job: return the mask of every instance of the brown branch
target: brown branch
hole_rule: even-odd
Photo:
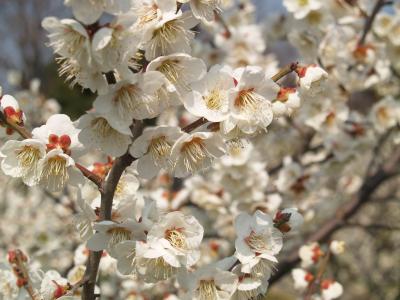
[[[191,123],[183,128],[182,129],[183,132],[189,133],[199,127],[207,123],[208,121],[208,120],[202,117]]]
[[[312,234],[306,239],[305,243],[318,242],[325,242],[330,239],[330,238],[334,232],[346,225],[348,219],[355,215],[364,204],[371,200],[374,192],[379,186],[387,180],[399,174],[398,172],[400,159],[400,148],[397,148],[391,158],[386,164],[382,166],[371,176],[367,177],[357,194],[347,203],[337,209],[335,216],[324,223],[316,232]],[[292,270],[300,260],[298,253],[299,248],[295,248],[277,267],[277,272],[270,278],[270,284],[277,282],[282,277]]]
[[[314,292],[316,285],[320,284],[321,282],[322,277],[325,272],[329,262],[331,254],[330,250],[328,247],[328,251],[324,258],[320,264],[319,269],[317,275],[310,283],[308,287],[308,289],[304,298],[304,300],[310,300],[312,295]]]
[[[229,28],[229,27],[226,22],[223,18],[221,14],[221,13],[216,10],[214,10],[214,12],[215,20],[220,23],[223,27],[225,31],[225,34],[226,38],[230,38],[232,34]]]
[[[14,275],[16,276],[17,280],[17,285],[20,287],[24,287],[24,288],[27,292],[32,300],[38,300],[35,290],[32,285],[28,271],[25,264],[27,262],[27,258],[23,253],[21,250],[17,249],[9,251],[9,262],[11,265],[13,269]]]
[[[119,181],[125,169],[132,164],[135,159],[128,152],[115,160],[107,179],[103,184],[101,195],[100,220],[111,220],[113,199]],[[102,251],[98,252],[90,251],[88,260],[86,264],[86,268],[84,277],[89,279],[83,286],[82,299],[85,300],[93,300],[96,298],[94,292],[95,285],[100,261],[102,255]],[[134,140],[140,135],[143,129],[143,125],[141,121],[135,121],[132,127],[133,139]]]
[[[103,183],[103,179],[99,176],[92,172],[82,165],[78,163],[75,163],[75,166],[80,170],[83,175],[91,181],[96,184],[96,185],[99,189],[101,191]]]
[[[382,7],[389,3],[384,0],[377,0],[377,1],[370,16],[366,20],[362,34],[358,42],[358,46],[362,46],[365,42],[367,36],[372,27],[372,26],[377,14],[378,14]]]
[[[279,81],[282,78],[296,70],[298,66],[298,62],[294,62],[282,68],[278,73],[271,77],[271,79],[275,82]]]

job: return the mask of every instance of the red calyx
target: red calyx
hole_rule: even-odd
[[[50,150],[56,149],[59,148],[63,150],[64,152],[68,152],[69,148],[71,144],[71,140],[69,136],[67,135],[63,135],[59,136],[55,134],[50,134],[48,139],[49,141],[49,143],[47,145],[47,149]]]
[[[27,284],[27,280],[25,278],[21,277],[19,277],[18,279],[17,277],[16,285],[20,288],[26,285]]]
[[[312,259],[315,264],[319,259],[320,257],[324,255],[324,254],[321,250],[319,246],[315,246],[312,250],[313,253],[312,258]]]
[[[8,260],[10,264],[12,264],[16,263],[16,256],[17,258],[16,251],[14,250],[9,250],[8,253]]]
[[[56,289],[53,294],[53,295],[55,299],[62,297],[64,294],[65,296],[66,291],[64,287],[60,285],[55,281],[53,279],[53,283],[56,285]]]
[[[304,279],[308,282],[312,282],[314,279],[314,275],[308,272],[305,276]]]
[[[322,281],[321,284],[321,288],[324,289],[328,289],[330,286],[334,281],[330,279],[326,279]]]
[[[4,107],[3,112],[6,118],[11,120],[15,123],[21,126],[23,125],[23,118],[22,120],[23,112],[20,110],[15,110],[13,107],[9,106],[5,108]]]
[[[281,101],[282,102],[286,102],[288,99],[288,95],[296,92],[296,88],[290,87],[281,87],[277,95],[277,100]]]

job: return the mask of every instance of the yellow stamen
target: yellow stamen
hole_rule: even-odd
[[[109,124],[107,120],[106,119],[102,117],[100,117],[93,119],[91,122],[92,129],[99,134],[99,136],[104,138],[109,136],[111,133],[115,131]]]
[[[182,233],[182,229],[177,229],[173,228],[175,229],[170,229],[166,230],[165,235],[165,239],[167,239],[174,248],[181,250],[187,250],[187,244],[185,235]]]
[[[220,91],[218,89],[214,89],[205,97],[203,97],[204,102],[205,102],[208,109],[213,110],[218,110],[222,107],[221,98],[222,98],[221,95]]]
[[[115,227],[108,230],[107,233],[111,234],[111,237],[109,241],[109,248],[112,248],[119,243],[124,241],[129,240],[132,238],[132,232],[129,230],[125,228],[121,227]]]
[[[187,171],[193,172],[200,169],[204,161],[208,156],[208,152],[205,146],[204,141],[200,138],[196,137],[191,140],[187,142],[185,142],[181,149],[181,153],[183,157],[183,162],[185,167]]]
[[[40,180],[46,183],[46,186],[54,188],[58,190],[64,187],[69,178],[69,175],[67,169],[67,162],[65,158],[60,156],[55,156],[48,159],[44,165],[40,176]]]
[[[218,294],[216,286],[214,280],[201,280],[199,284],[199,289],[198,287],[199,295],[199,300],[211,300],[218,299]]]
[[[19,167],[27,171],[29,171],[36,168],[37,163],[40,158],[40,150],[34,147],[27,145],[26,145],[19,149],[17,150],[17,154],[16,156],[18,160],[18,163]]]
[[[164,159],[171,154],[171,146],[167,141],[165,136],[160,136],[162,137],[154,138],[150,143],[148,149],[153,159],[156,164],[160,164],[162,159]]]

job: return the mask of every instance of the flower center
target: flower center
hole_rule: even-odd
[[[216,286],[214,280],[201,280],[199,284],[199,289],[198,287],[199,295],[199,300],[209,300],[218,299],[218,294]]]
[[[192,172],[200,169],[204,161],[208,157],[208,153],[205,146],[204,142],[201,138],[195,137],[191,141],[185,142],[181,150],[181,153],[183,157],[184,167],[185,165],[186,170]]]
[[[248,89],[240,91],[237,96],[234,103],[234,106],[238,109],[245,112],[252,113],[256,112],[258,109],[258,103],[262,101],[263,100],[261,96],[256,93],[255,92],[253,88]]]
[[[48,159],[44,165],[40,175],[41,181],[45,180],[47,182],[47,186],[51,186],[57,189],[61,189],[69,179],[69,175],[67,171],[67,162],[65,158],[60,156],[55,156]]]
[[[255,233],[256,232],[252,231],[249,236],[245,239],[245,241],[250,248],[257,253],[262,252],[263,252],[268,249],[267,248],[266,242],[263,236]]]
[[[162,137],[155,138],[151,140],[148,150],[156,164],[159,164],[161,160],[170,154],[171,150],[171,146],[167,141],[165,136],[160,136]]]
[[[99,136],[103,138],[107,137],[114,131],[115,131],[109,124],[105,118],[101,117],[100,117],[92,120],[91,123],[92,128]]]
[[[165,231],[165,239],[167,239],[174,248],[181,250],[187,250],[187,244],[186,237],[183,233],[183,228],[172,228],[174,229],[169,229]]]
[[[220,91],[218,89],[214,89],[205,97],[203,97],[203,99],[208,109],[213,110],[218,110],[222,107],[221,98],[222,98],[221,95]]]
[[[383,123],[387,122],[390,118],[389,112],[388,111],[386,107],[380,107],[377,111],[377,116],[379,121]]]
[[[167,60],[162,63],[157,69],[157,71],[161,72],[169,81],[175,85],[177,85],[183,89],[185,90],[189,90],[189,88],[185,82],[181,77],[184,68],[178,59],[171,59],[171,60]]]
[[[112,99],[117,106],[119,116],[124,116],[128,118],[133,113],[138,113],[143,106],[149,113],[153,113],[152,105],[156,99],[156,98],[150,95],[145,93],[137,86],[133,84],[129,84],[122,87],[117,91],[115,97]]]
[[[17,154],[16,156],[18,160],[18,164],[20,168],[27,170],[31,170],[35,168],[37,163],[40,158],[40,150],[31,146],[24,145],[21,149],[17,150]]]
[[[235,157],[239,156],[242,152],[244,148],[243,142],[239,139],[232,139],[234,140],[230,140],[227,144],[229,156]]]
[[[323,17],[321,13],[318,11],[312,11],[307,15],[307,19],[309,23],[313,25],[317,25],[321,23]]]
[[[112,248],[119,243],[124,241],[129,240],[132,238],[132,232],[125,228],[121,227],[115,227],[110,229],[106,232],[109,234],[111,234],[111,237],[109,241],[109,248]]]
[[[303,7],[308,5],[309,4],[309,0],[298,0],[298,3],[300,7]]]

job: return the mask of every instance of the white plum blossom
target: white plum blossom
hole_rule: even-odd
[[[68,116],[63,114],[54,114],[47,120],[46,124],[36,128],[32,132],[32,136],[33,138],[41,141],[46,144],[48,150],[60,149],[63,152],[75,158],[79,157],[83,152],[83,148],[82,144],[78,141],[78,135],[80,131],[74,124]]]
[[[160,169],[169,170],[173,167],[171,156],[171,151],[174,144],[183,133],[179,128],[168,126],[159,126],[157,127],[149,127],[144,130],[142,135],[140,136],[134,141],[129,150],[132,156],[138,159],[137,169],[140,176],[144,178],[151,178],[155,176]]]
[[[343,288],[341,284],[336,281],[328,279],[324,279],[321,283],[322,296],[323,300],[330,300],[335,299],[341,296],[343,292]]]
[[[291,116],[295,110],[296,110],[300,107],[301,101],[300,96],[298,92],[295,88],[281,88],[277,96],[276,101],[273,102],[272,107],[273,112],[275,117],[277,117],[285,115]]]
[[[117,259],[117,268],[120,273],[124,275],[128,275],[133,274],[136,272],[136,241],[132,240],[128,240],[120,242],[116,245],[114,250],[115,254],[115,258]]]
[[[39,160],[38,165],[38,169],[40,170],[39,179],[39,184],[45,187],[50,191],[60,191],[68,183],[74,186],[78,186],[79,184],[83,183],[83,177],[81,173],[75,166],[75,162],[72,157],[64,153],[63,150],[57,148],[49,151],[44,157]]]
[[[41,141],[34,139],[26,139],[22,141],[9,140],[0,148],[0,155],[3,159],[1,162],[1,168],[4,173],[5,174],[12,177],[21,177],[24,183],[30,186],[37,184],[40,176],[39,162],[46,154],[46,145]]]
[[[246,213],[242,213],[236,217],[234,224],[237,236],[235,243],[236,252],[235,255],[242,264],[248,264],[250,268],[260,263],[260,260],[266,260],[272,263],[277,263],[276,254],[278,254],[282,247],[282,235],[277,229],[273,227],[273,222],[271,217],[265,214],[260,211],[256,211],[253,216]]]
[[[66,6],[70,6],[74,15],[77,19],[85,24],[90,24],[94,23],[99,19],[103,12],[106,12],[112,14],[119,14],[128,10],[130,4],[130,0],[101,0],[97,1],[87,0],[65,0],[64,3]]]
[[[370,118],[373,125],[378,132],[383,132],[388,129],[394,126],[400,122],[400,106],[399,102],[390,97],[383,99],[375,104],[372,108],[370,114]]]
[[[198,261],[200,253],[199,248],[203,235],[203,228],[193,216],[185,216],[182,212],[177,211],[161,216],[160,222],[156,222],[149,232],[147,238],[147,243],[139,242],[136,245],[136,262],[138,274],[148,282],[155,282],[167,279],[176,274],[180,268],[192,266]]]
[[[308,287],[310,283],[314,278],[314,276],[310,273],[300,268],[296,268],[292,270],[291,274],[294,281],[294,285],[295,289],[302,291],[303,291]]]
[[[223,121],[229,117],[229,93],[230,89],[234,88],[234,82],[232,72],[229,68],[217,65],[212,67],[206,75],[201,79],[191,84],[190,87],[192,91],[186,94],[183,99],[183,103],[185,107],[189,112],[198,117],[203,117],[210,121],[215,122]]]
[[[92,112],[88,112],[79,119],[79,122],[77,127],[81,129],[78,138],[83,145],[89,148],[94,148],[101,149],[105,153],[111,156],[117,157],[122,155],[127,152],[128,147],[131,143],[131,139],[132,133],[129,127],[115,129],[108,120],[109,116]]]
[[[191,53],[191,42],[194,37],[194,33],[190,29],[194,27],[198,22],[189,11],[183,13],[180,9],[177,13],[169,13],[163,14],[161,19],[157,20],[156,24],[151,24],[150,28],[145,31],[143,39],[145,55],[146,59],[151,60],[160,56],[176,53]]]
[[[205,0],[207,1],[201,0],[179,0],[178,2],[182,3],[186,3],[188,2],[190,3],[190,7],[195,18],[199,19],[205,22],[210,22],[214,20],[215,19],[214,12],[214,11],[219,9],[219,5],[221,1],[222,0]]]
[[[302,19],[307,16],[310,12],[320,9],[322,6],[322,1],[320,0],[284,0],[283,2],[287,10],[292,13],[296,19]]]
[[[217,299],[224,300],[230,299],[236,287],[238,281],[238,277],[234,273],[221,269],[216,265],[207,265],[198,269],[192,273],[183,273],[179,278],[180,284],[185,287],[188,291],[183,297],[183,299],[191,299],[200,300],[204,299],[217,300]]]
[[[143,225],[139,223],[133,219],[128,219],[120,223],[105,220],[94,224],[93,228],[97,231],[88,241],[87,244],[88,248],[94,251],[99,251],[107,249],[110,255],[114,256],[116,252],[115,251],[115,247],[120,243],[124,241],[131,240],[142,240],[145,238],[144,229]]]
[[[232,272],[238,275],[238,281],[236,290],[231,299],[234,300],[242,300],[256,297],[261,294],[265,294],[267,290],[268,286],[268,281],[269,277],[266,277],[266,280],[263,279],[248,273],[243,273],[240,269],[240,265],[234,267]]]
[[[308,66],[302,67],[297,70],[299,77],[299,84],[303,91],[310,95],[314,96],[315,95],[322,92],[324,88],[324,85],[328,77],[328,73],[322,68],[315,65]]]
[[[89,63],[91,54],[90,51],[90,41],[88,33],[82,24],[75,20],[71,19],[64,19],[60,20],[54,17],[46,17],[42,22],[42,26],[49,32],[48,36],[50,41],[48,45],[53,48],[54,52],[64,57],[77,59],[80,63]]]
[[[175,53],[170,55],[165,56],[161,56],[151,61],[147,67],[147,71],[157,71],[162,73],[169,81],[172,84],[176,87],[177,91],[183,94],[187,93],[190,89],[190,84],[198,81],[203,78],[206,73],[206,66],[202,60],[198,58],[193,57],[188,54],[182,53]]]
[[[58,272],[54,270],[50,270],[45,273],[40,288],[40,296],[41,296],[43,300],[54,300],[60,298],[67,293],[69,287],[68,282],[68,280],[62,277]]]
[[[214,159],[220,157],[224,154],[224,145],[220,138],[217,134],[208,132],[198,132],[191,134],[184,133],[175,143],[171,151],[171,159],[174,165],[174,175],[177,177],[184,177],[195,172],[202,170],[209,167]]]
[[[321,249],[318,243],[314,242],[313,243],[301,246],[299,250],[299,256],[301,260],[301,265],[304,269],[318,262],[319,260],[324,254]]]
[[[134,118],[138,119],[142,119],[154,117],[154,112],[153,107],[158,106],[159,102],[156,92],[164,83],[164,76],[159,72],[153,71],[149,71],[143,74],[132,74],[129,79],[121,81],[114,85],[107,94],[98,96],[93,105],[97,112],[108,116],[108,119],[111,125],[118,130],[124,132],[124,130],[132,124]]]
[[[330,251],[335,255],[340,255],[344,253],[346,249],[346,245],[345,241],[339,240],[332,240],[329,246]]]
[[[116,68],[121,68],[125,63],[127,66],[131,53],[136,51],[140,40],[139,34],[126,28],[122,24],[112,23],[108,27],[104,27],[98,30],[94,35],[91,42],[93,60],[96,60],[98,66],[101,71],[106,72],[111,71]]]
[[[229,95],[229,109],[230,113],[228,118],[221,123],[221,128],[223,133],[229,133],[236,127],[246,134],[252,134],[259,130],[266,130],[266,127],[271,123],[273,118],[272,101],[276,96],[279,89],[278,85],[271,80],[267,78],[264,72],[260,67],[249,66],[248,67],[236,69],[233,75],[237,83],[235,88],[230,90]]]

